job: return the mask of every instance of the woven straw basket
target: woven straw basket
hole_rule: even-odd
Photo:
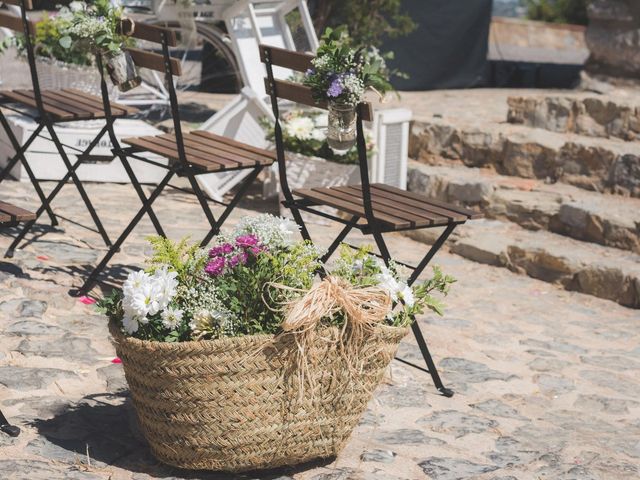
[[[338,330],[334,328],[323,329],[309,347],[316,360],[308,370],[306,383],[314,386],[301,389],[293,387],[295,374],[291,374],[291,357],[295,347],[291,338],[257,335],[196,342],[168,343],[145,341],[124,336],[112,321],[110,327],[125,373],[142,431],[159,461],[181,468],[232,471],[243,471],[297,464],[315,459],[336,456],[359,420],[408,329],[378,325],[358,353],[357,375],[347,366],[345,358],[337,349]]]

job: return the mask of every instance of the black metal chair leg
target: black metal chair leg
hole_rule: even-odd
[[[412,330],[433,381],[436,388],[440,393],[446,397],[452,397],[454,392],[443,385],[435,364],[428,349],[427,343],[414,316],[412,324]],[[442,245],[453,229],[448,227],[424,258],[428,261],[422,261],[417,268],[421,268],[412,280],[413,274],[410,278],[411,283],[408,282],[409,285],[413,284],[422,270],[426,267],[430,260],[436,252]],[[391,259],[388,249],[381,233],[374,230],[373,235],[381,255],[388,265],[388,259]]]
[[[10,424],[0,409],[0,431],[5,433],[12,437],[17,437],[20,433],[20,428],[16,426]]]
[[[161,193],[175,173],[175,170],[170,170],[149,197],[140,210],[131,221],[120,236],[114,243],[98,265],[94,269],[86,280],[82,287],[70,290],[70,295],[77,296],[86,295],[91,288],[95,285],[97,278],[104,269],[113,256],[119,249],[141,219]]]
[[[228,217],[258,176],[260,174],[264,167],[260,166],[253,170],[242,182],[240,187],[237,191],[232,199],[218,219],[216,223],[201,243],[201,247],[206,246],[213,237],[218,234],[224,223]]]
[[[325,254],[320,258],[322,264],[326,263],[337,249],[348,234],[353,228],[353,224],[347,224],[328,248]],[[353,222],[357,221],[358,217],[354,215],[351,220]]]
[[[47,123],[46,127],[65,165],[69,174],[88,210],[103,240],[107,246],[111,246],[112,244],[105,229],[96,212],[67,155],[51,123]]]
[[[445,387],[442,382],[434,362],[429,351],[426,341],[416,320],[414,319],[412,326],[412,330],[417,341],[419,347],[427,365],[428,370],[431,376],[436,389],[446,397],[452,397],[454,393],[451,389]]]
[[[0,111],[0,121],[10,141],[15,152],[15,156],[10,160],[0,176],[0,181],[4,180],[5,178],[18,161],[20,161],[28,175],[33,186],[41,202],[45,208],[51,220],[52,226],[58,226],[58,221],[48,202],[42,189],[24,154],[27,149],[39,134],[43,127],[39,125],[24,145],[20,146],[4,115]]]
[[[35,220],[27,222],[22,229],[14,239],[5,254],[5,257],[12,258],[17,247],[40,217],[44,211],[46,206],[51,204],[57,195],[71,177],[72,173],[80,167],[82,163],[81,158],[89,154],[98,143],[100,139],[104,134],[108,127],[106,124],[101,131],[79,156],[76,162],[49,194],[42,206],[36,211],[36,216]],[[43,124],[41,128],[45,128]]]
[[[147,200],[145,193],[132,168],[130,163],[124,154],[116,154],[121,161],[130,180],[140,199],[144,205]],[[154,211],[150,207],[147,213],[159,236],[166,237],[166,235]],[[113,138],[111,143],[114,143]]]
[[[423,259],[414,269],[412,273],[407,282],[410,287],[413,283],[417,280],[419,276],[428,265],[434,256],[437,252],[443,245],[458,224],[449,224],[444,231],[432,246]]]

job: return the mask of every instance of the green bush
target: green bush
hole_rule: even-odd
[[[532,20],[536,20],[554,23],[560,23],[586,25],[588,23],[587,10],[587,0],[526,0],[527,12],[527,17]]]

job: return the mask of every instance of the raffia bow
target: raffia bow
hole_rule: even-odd
[[[355,287],[346,281],[336,277],[328,276],[314,286],[302,296],[284,304],[285,318],[281,326],[284,336],[292,336],[295,343],[293,363],[296,373],[299,398],[303,398],[305,387],[315,390],[315,381],[309,367],[318,363],[318,341],[333,342],[344,360],[342,367],[346,367],[355,377],[360,371],[365,360],[361,354],[363,345],[374,327],[382,323],[392,307],[392,301],[388,293],[380,287]],[[338,338],[324,338],[319,336],[321,332],[318,328],[323,320],[330,319],[341,313],[345,314],[345,320],[338,332]],[[292,290],[289,286],[283,289]]]

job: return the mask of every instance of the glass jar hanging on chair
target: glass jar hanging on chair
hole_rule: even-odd
[[[328,110],[328,122],[327,141],[329,145],[336,154],[344,154],[356,144],[356,106],[344,102],[336,101],[329,101]]]
[[[112,81],[121,91],[125,92],[134,88],[141,84],[141,78],[138,74],[134,61],[127,51],[120,51],[118,52],[111,52],[106,55],[106,67]]]

